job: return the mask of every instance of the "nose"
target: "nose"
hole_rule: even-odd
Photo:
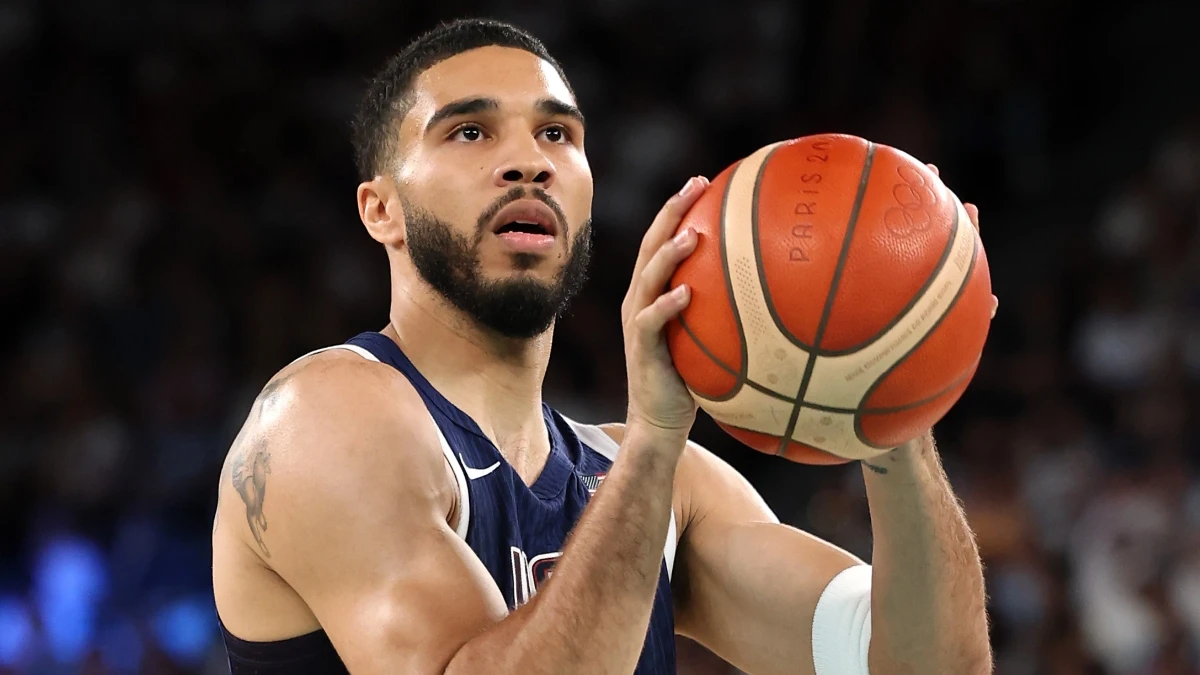
[[[537,145],[536,139],[530,138],[519,143],[513,143],[505,160],[501,162],[494,172],[494,182],[498,187],[508,188],[518,185],[530,185],[546,189],[553,184],[556,172],[553,164]]]

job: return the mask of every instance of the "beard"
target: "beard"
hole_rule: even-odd
[[[489,207],[479,218],[474,237],[470,238],[456,231],[451,224],[404,200],[403,204],[406,223],[406,242],[416,270],[425,281],[452,305],[469,316],[476,324],[507,338],[528,339],[544,333],[562,315],[586,281],[591,255],[592,231],[590,218],[580,226],[580,232],[572,238],[558,206],[541,190],[533,189],[533,196],[551,207],[559,217],[559,227],[568,245],[566,262],[550,283],[527,277],[495,280],[484,279],[479,254],[479,248],[490,222],[499,209],[511,202],[526,196],[524,188],[516,187]],[[535,254],[519,253],[512,256],[515,267],[523,271],[533,267],[542,259]]]

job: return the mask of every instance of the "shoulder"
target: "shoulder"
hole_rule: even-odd
[[[422,399],[408,379],[390,366],[366,359],[348,350],[331,350],[298,360],[278,372],[265,386],[255,401],[247,418],[246,429],[302,452],[307,460],[318,460],[326,453],[335,451],[340,462],[357,458],[365,451],[398,437],[408,442],[396,450],[428,446],[439,448],[435,428]],[[358,450],[349,457],[338,449],[350,444]],[[388,452],[398,458],[430,453]]]
[[[225,509],[272,512],[309,510],[351,495],[365,510],[374,501],[398,501],[409,495],[444,506],[448,514],[455,501],[434,423],[413,385],[392,367],[369,360],[347,350],[332,350],[301,359],[278,372],[255,399],[244,425],[230,448],[222,474],[218,512]],[[252,521],[243,536],[255,535],[251,543],[264,544]],[[247,528],[243,520],[237,528]]]
[[[401,404],[421,403],[419,396],[409,381],[393,368],[385,364],[365,358],[357,353],[343,349],[332,349],[301,358],[280,370],[266,384],[255,401],[255,408],[273,408],[282,404],[282,410],[298,411],[320,406],[333,406],[333,411],[342,412],[360,410],[367,415],[382,405],[378,395],[386,393],[402,396]],[[396,410],[408,410],[412,405],[397,405]]]

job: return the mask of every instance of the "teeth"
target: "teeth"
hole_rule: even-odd
[[[536,222],[524,221],[513,221],[499,228],[498,233],[513,232],[512,231],[546,235],[549,231],[548,228]]]

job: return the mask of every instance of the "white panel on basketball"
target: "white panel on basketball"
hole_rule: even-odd
[[[936,273],[933,282],[917,302],[879,339],[857,352],[839,356],[822,356],[817,359],[803,401],[833,408],[856,409],[878,379],[912,350],[950,309],[954,299],[967,280],[976,244],[976,232],[962,204],[953,197],[960,212],[948,260]]]
[[[704,402],[704,409],[716,420],[729,425],[756,432],[780,436],[785,433],[794,407],[792,399],[784,400],[749,387],[742,387],[731,399],[723,401],[714,401],[696,397]],[[800,387],[797,381],[796,390]],[[797,392],[793,390],[792,397]]]
[[[881,451],[858,441],[855,429],[855,415],[848,413],[839,413],[827,412],[808,407],[801,407],[798,414],[796,425],[791,436],[793,440],[847,459],[868,459],[878,455]]]
[[[772,150],[781,144],[777,143],[762,148],[742,161],[730,177],[725,206],[721,216],[725,250],[733,296],[732,300],[744,331],[747,348],[746,378],[758,385],[793,400],[799,389],[810,354],[796,345],[781,332],[771,315],[759,272],[752,221],[756,182],[761,168]],[[753,429],[730,418],[729,423]]]

